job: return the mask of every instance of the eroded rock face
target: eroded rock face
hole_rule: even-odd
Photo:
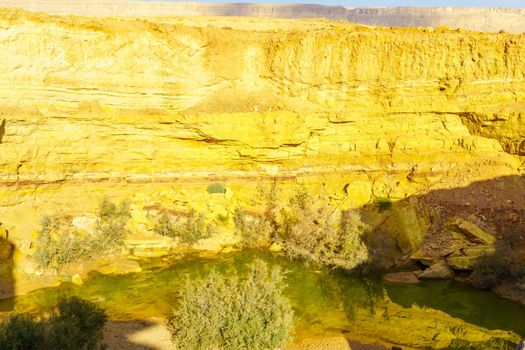
[[[178,214],[194,207],[222,226],[220,232],[232,232],[232,215],[237,207],[251,207],[259,184],[277,183],[285,199],[299,182],[343,209],[359,208],[385,198],[395,202],[415,195],[454,211],[457,205],[481,211],[508,206],[509,215],[522,205],[524,189],[520,175],[522,134],[514,130],[523,125],[520,115],[525,95],[525,38],[517,35],[417,29],[373,29],[342,22],[229,18],[136,18],[102,19],[51,16],[15,10],[0,10],[0,45],[4,59],[0,61],[0,126],[0,209],[14,239],[34,239],[42,214],[63,213],[72,217],[93,217],[104,194],[115,201],[126,198],[132,202],[132,219],[129,228],[137,234],[137,242],[155,242],[149,208],[168,208]],[[366,224],[396,232],[395,243],[401,255],[417,249],[429,226],[411,206],[398,206]],[[492,199],[480,201],[477,187],[465,193],[456,190],[502,178],[502,190],[486,194]],[[226,193],[207,193],[209,184],[223,182]],[[87,231],[95,223],[77,222]]]

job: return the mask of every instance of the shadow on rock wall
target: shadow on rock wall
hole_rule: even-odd
[[[0,300],[15,294],[15,288],[13,274],[13,269],[14,265],[13,258],[13,246],[9,240],[9,232],[1,222],[0,225]],[[14,300],[11,300],[0,303],[0,313],[4,311],[12,311],[14,306]]]
[[[484,181],[475,182],[465,187],[435,190],[423,195],[416,195],[400,201],[383,198],[360,209],[362,219],[371,229],[365,238],[372,264],[381,268],[402,267],[415,267],[410,261],[422,267],[432,265],[441,260],[450,260],[452,268],[458,272],[470,272],[474,260],[482,255],[505,254],[502,249],[510,244],[517,250],[524,247],[525,217],[525,176],[507,176]]]

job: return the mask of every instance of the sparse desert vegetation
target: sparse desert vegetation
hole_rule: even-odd
[[[58,270],[69,263],[88,260],[122,250],[126,231],[125,227],[130,217],[129,205],[125,200],[118,205],[105,198],[101,202],[99,208],[97,222],[94,232],[82,232],[73,226],[70,218],[59,215],[43,215],[41,223],[41,228],[38,232],[34,259],[38,266],[44,269]]]

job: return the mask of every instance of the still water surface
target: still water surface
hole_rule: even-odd
[[[227,275],[235,271],[242,275],[250,262],[258,257],[271,265],[279,265],[287,272],[285,293],[295,310],[296,338],[315,336],[331,333],[342,333],[349,339],[365,342],[375,342],[385,345],[399,344],[416,348],[443,348],[443,340],[450,336],[467,338],[476,332],[489,334],[493,330],[509,331],[514,340],[525,336],[525,307],[520,304],[500,298],[493,293],[476,290],[460,284],[451,282],[423,282],[417,285],[385,284],[373,276],[359,276],[326,269],[310,268],[298,262],[291,262],[267,252],[248,251],[205,257],[193,256],[182,260],[172,259],[154,259],[140,262],[143,272],[117,276],[103,275],[93,272],[82,286],[66,283],[59,287],[43,289],[9,300],[0,301],[0,310],[14,304],[14,310],[22,312],[42,312],[54,305],[61,296],[75,295],[93,301],[106,310],[112,319],[125,320],[169,316],[173,306],[177,305],[179,289],[186,280],[204,276],[213,269]],[[505,343],[501,348],[513,348],[511,343]],[[472,348],[491,348],[478,345]]]

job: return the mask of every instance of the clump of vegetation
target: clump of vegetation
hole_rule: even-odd
[[[362,222],[357,212],[349,211],[339,211],[328,204],[317,205],[312,199],[304,188],[290,198],[288,207],[282,211],[280,222],[277,223],[278,237],[283,245],[285,255],[291,258],[303,259],[308,262],[347,269],[352,269],[366,262],[368,255],[367,248],[362,239],[367,229],[366,225]]]
[[[36,319],[26,315],[13,315],[6,321],[0,324],[0,350],[35,350],[58,349],[71,349],[90,350],[105,349],[102,331],[107,319],[106,313],[94,304],[75,297],[60,300],[56,308],[48,319]]]
[[[85,258],[87,258],[91,249],[89,248],[90,238],[78,234],[76,230],[68,219],[58,216],[46,216],[42,216],[41,229],[38,233],[37,246],[34,256],[35,261],[41,268],[47,268],[58,269],[65,264]]]
[[[226,191],[226,187],[221,183],[216,183],[209,185],[207,189],[207,192],[211,194],[214,193],[225,193]]]
[[[174,238],[179,238],[180,242],[190,247],[192,246],[200,240],[208,238],[212,235],[215,228],[212,224],[206,222],[205,216],[192,208],[185,219],[173,216],[166,210],[162,211],[162,212],[157,219],[154,230],[159,234]]]
[[[381,197],[376,199],[376,204],[380,212],[386,211],[392,207],[392,202],[391,198],[387,197]]]
[[[483,289],[489,289],[497,286],[507,279],[521,283],[525,282],[525,267],[521,262],[521,249],[519,247],[524,236],[523,232],[514,228],[506,229],[505,236],[505,240],[498,243],[496,247],[496,252],[493,254],[481,256],[476,263],[470,276],[470,281],[475,287]]]
[[[271,241],[271,237],[273,228],[269,219],[263,215],[249,215],[242,209],[238,208],[235,212],[234,217],[235,228],[236,232],[241,238],[241,244],[243,248],[255,248],[263,246],[268,246]]]
[[[510,277],[510,270],[508,269],[508,265],[504,258],[498,255],[484,255],[479,258],[470,277],[472,283],[475,287],[483,289],[489,289],[498,285],[506,278]]]
[[[76,297],[71,297],[73,298],[60,300],[55,311],[47,322],[47,339],[48,348],[53,349],[81,349],[92,350],[106,348],[102,342],[103,336],[103,328],[107,321],[107,316],[105,312],[94,304]]]
[[[112,202],[108,199],[104,198],[99,207],[99,219],[97,227],[97,233],[96,237],[99,241],[99,245],[103,248],[105,246],[117,246],[122,244],[126,234],[125,227],[131,216],[129,202],[125,200],[118,205]]]
[[[36,250],[34,256],[35,261],[41,268],[59,270],[62,266],[76,261],[87,260],[121,249],[126,233],[125,227],[130,217],[129,204],[124,201],[117,205],[104,198],[100,205],[98,221],[95,232],[91,234],[80,232],[73,226],[70,219],[62,216],[42,216],[41,229],[38,233]]]
[[[174,344],[180,349],[251,349],[258,350],[278,348],[288,341],[293,327],[293,311],[287,299],[282,294],[283,286],[283,275],[280,269],[276,267],[271,269],[262,261],[256,260],[250,267],[248,275],[245,279],[240,279],[236,274],[225,277],[213,271],[204,279],[192,280],[188,281],[182,293],[179,307],[175,310],[173,316],[168,325]]]
[[[174,237],[176,236],[177,223],[175,219],[167,210],[163,210],[157,218],[154,228],[155,232],[163,236]]]
[[[43,349],[42,345],[44,341],[45,331],[42,323],[26,315],[13,315],[6,321],[0,324],[0,350],[36,350]]]

